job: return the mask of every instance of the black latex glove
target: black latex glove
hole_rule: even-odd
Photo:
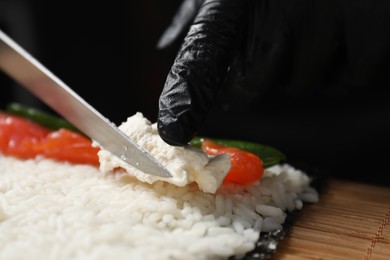
[[[168,76],[163,90],[160,97],[158,120],[158,127],[159,133],[163,140],[172,145],[186,145],[195,134],[211,107],[227,71],[231,58],[234,44],[236,43],[241,20],[246,1],[242,0],[206,0],[201,7],[185,39]]]
[[[390,68],[390,34],[388,30],[390,23],[390,2],[385,0],[372,1],[368,0],[251,0],[245,1],[227,0],[223,1],[205,1],[198,13],[187,35],[170,72],[160,98],[160,109],[158,117],[158,127],[160,135],[167,143],[175,145],[185,145],[197,131],[214,103],[221,85],[225,83],[223,92],[231,91],[234,100],[240,100],[243,105],[259,102],[264,93],[282,93],[289,97],[305,96],[309,97],[344,96],[368,90],[374,93],[379,85],[389,83],[388,72]],[[181,17],[186,17],[187,23],[196,11],[196,5],[192,5],[188,12],[180,11]],[[187,4],[196,0],[186,0]]]

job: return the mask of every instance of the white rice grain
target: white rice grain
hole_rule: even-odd
[[[262,230],[262,231],[269,232],[275,230],[280,230],[282,229],[282,225],[280,223],[276,222],[274,218],[268,217],[267,217],[263,219]]]
[[[7,217],[7,215],[6,214],[2,208],[1,206],[0,208],[0,222],[4,221]]]
[[[266,205],[257,205],[255,209],[257,213],[261,214],[262,216],[269,217],[275,217],[283,214],[283,211],[279,208],[274,206]]]

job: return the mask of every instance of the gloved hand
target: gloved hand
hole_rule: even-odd
[[[223,92],[230,91],[236,99],[260,102],[265,93],[282,93],[290,97],[304,96],[309,97],[340,97],[364,91],[376,91],[375,87],[389,81],[387,74],[390,68],[390,34],[388,33],[390,5],[390,1],[350,0],[210,0],[204,1],[199,10],[201,0],[185,0],[175,23],[178,29],[160,41],[160,48],[170,43],[178,34],[185,23],[191,22],[192,16],[196,16],[180,49],[169,74],[159,100],[158,129],[161,137],[170,145],[185,145],[195,135],[223,87]]]
[[[231,60],[234,45],[237,41],[239,27],[247,0],[206,0],[201,7],[186,37],[169,73],[163,90],[161,94],[159,103],[158,126],[159,133],[163,140],[172,145],[184,145],[189,142],[204,119],[214,100],[224,78]]]

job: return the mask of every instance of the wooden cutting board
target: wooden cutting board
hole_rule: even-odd
[[[288,235],[279,244],[273,259],[371,259],[390,259],[390,188],[340,180],[331,180],[326,190],[321,194],[319,203],[305,205],[301,213],[294,223]]]

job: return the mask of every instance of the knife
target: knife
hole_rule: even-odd
[[[25,50],[2,31],[0,29],[0,69],[4,71],[7,75],[23,86],[83,132],[103,148],[122,160],[145,173],[167,178],[172,177],[168,170],[146,151],[140,147],[121,131],[111,122],[90,105],[50,71]]]

